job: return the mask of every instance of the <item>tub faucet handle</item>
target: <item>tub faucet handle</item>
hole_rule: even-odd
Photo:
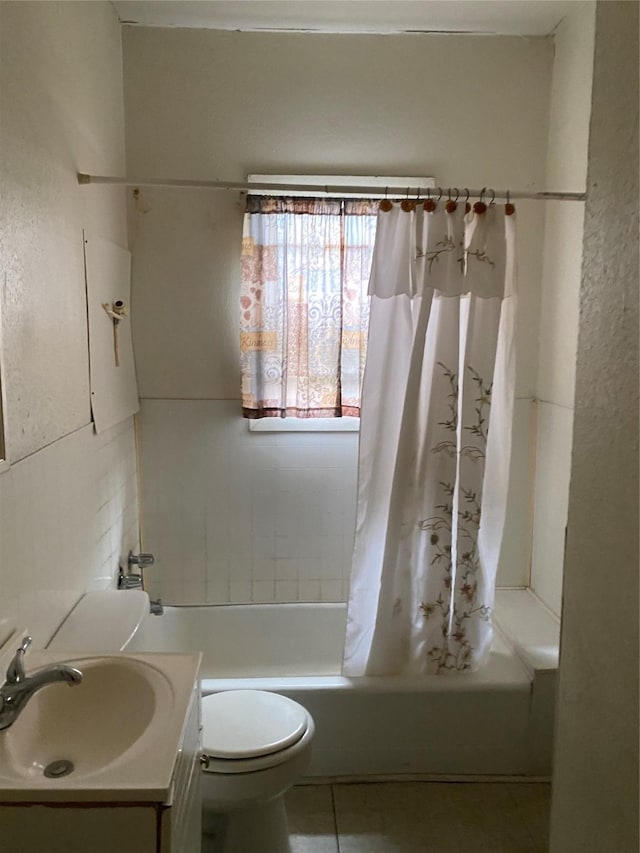
[[[128,564],[129,568],[134,565],[138,566],[141,568],[155,564],[155,558],[153,554],[149,553],[140,553],[136,555],[130,550],[128,557]]]

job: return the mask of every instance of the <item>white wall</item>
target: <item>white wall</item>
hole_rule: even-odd
[[[530,585],[556,615],[560,614],[565,531],[567,512],[575,379],[575,359],[578,323],[578,297],[581,265],[584,204],[557,201],[546,203],[537,390],[537,428],[533,539]],[[595,2],[579,2],[555,31],[546,175],[546,187],[563,191],[583,192],[586,187],[587,150],[591,96],[595,10]]]
[[[130,176],[243,180],[248,173],[427,174],[443,184],[543,189],[545,185],[545,158],[552,47],[548,39],[435,36],[360,36],[238,33],[197,30],[124,27],[127,165]],[[271,556],[270,575],[262,564],[262,544],[250,524],[244,528],[254,557],[236,557],[222,569],[211,548],[225,550],[223,533],[211,546],[203,538],[214,522],[208,500],[188,487],[192,465],[202,465],[211,490],[232,491],[234,504],[249,519],[251,507],[236,496],[252,481],[251,461],[260,440],[240,422],[238,348],[239,256],[242,210],[237,197],[208,190],[141,189],[137,201],[130,197],[130,243],[133,254],[134,341],[142,406],[145,546],[159,556],[158,592],[164,575],[174,601],[189,600],[206,583],[208,601],[229,590],[228,577],[272,584],[310,579],[280,574],[278,550]],[[519,203],[520,334],[516,417],[517,475],[510,504],[510,534],[499,582],[516,585],[527,583],[530,554],[528,506],[529,411],[536,384],[543,205]],[[346,482],[355,483],[356,444],[343,436],[306,437],[310,458],[323,453],[328,468],[343,467]],[[193,548],[200,556],[190,569],[175,544],[171,553],[166,533],[178,513],[202,519]],[[225,479],[206,453],[192,457],[194,444],[219,441],[231,432],[237,445],[234,484]],[[307,502],[301,530],[321,529],[329,539],[343,536],[343,524],[330,505]],[[283,435],[273,462],[272,500],[283,491],[280,471],[289,451],[295,459],[294,437]],[[302,494],[314,492],[318,473],[307,457],[300,457],[296,481]],[[343,555],[340,567],[325,565],[315,590],[348,574],[349,559]],[[297,535],[274,524],[267,533],[289,554]],[[200,401],[209,401],[214,433],[202,437]],[[161,495],[154,484],[162,469],[166,475]],[[349,458],[342,456],[345,442],[352,444]]]
[[[128,421],[97,439],[90,425],[86,307],[81,229],[126,246],[125,196],[121,189],[77,186],[76,171],[116,174],[124,172],[124,131],[120,26],[110,3],[1,3],[0,147],[1,151],[0,254],[4,276],[2,292],[3,337],[6,378],[9,471],[0,474],[0,618],[8,615],[31,629],[36,643],[44,641],[84,590],[115,575],[119,557],[137,542],[136,478],[132,421]]]
[[[638,849],[638,416],[638,166],[638,3],[600,2],[597,7],[592,111],[589,143],[588,198],[586,205],[572,460],[563,602],[557,724],[551,824],[551,853],[635,853]]]

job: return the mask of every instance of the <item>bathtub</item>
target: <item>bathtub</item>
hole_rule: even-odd
[[[485,775],[549,775],[555,680],[546,679],[536,696],[537,671],[498,626],[489,660],[479,672],[460,675],[344,678],[340,673],[346,613],[346,604],[314,604],[272,604],[165,607],[163,616],[148,615],[127,650],[170,652],[202,651],[201,685],[203,695],[230,689],[263,689],[280,693],[301,703],[313,714],[317,728],[310,777],[363,777],[411,774],[456,776]]]

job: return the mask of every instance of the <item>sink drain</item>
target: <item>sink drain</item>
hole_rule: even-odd
[[[74,764],[69,760],[64,760],[57,760],[50,763],[44,768],[44,776],[48,778],[61,778],[73,772],[74,768]]]

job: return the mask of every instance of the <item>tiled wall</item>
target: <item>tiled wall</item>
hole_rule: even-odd
[[[538,411],[533,539],[530,586],[556,615],[560,615],[573,427],[575,372],[583,234],[584,205],[557,201],[545,204],[545,234],[540,319],[540,338],[536,397]],[[585,189],[591,93],[595,12],[595,3],[577,3],[555,32],[555,52],[550,111],[549,142],[547,156],[547,186],[562,190],[581,191]]]
[[[156,566],[146,573],[148,590],[172,603],[278,602],[297,601],[342,601],[346,596],[353,542],[358,437],[356,433],[271,433],[249,432],[247,422],[240,415],[238,401],[176,401],[142,400],[142,466],[145,548],[156,553]]]
[[[285,433],[249,432],[247,421],[241,417],[239,401],[143,400],[141,414],[144,545],[156,555],[156,565],[145,573],[147,589],[172,604],[320,601],[342,601],[347,599],[355,527],[358,433]],[[526,400],[516,401],[514,448],[507,528],[498,581],[503,586],[524,585],[529,556],[528,480],[530,403]]]
[[[133,425],[130,419],[98,436],[94,435],[92,425],[88,425],[18,462],[0,476],[0,619],[7,618],[31,632],[36,646],[44,644],[86,588],[104,588],[114,584],[119,562],[138,541],[137,480]]]

